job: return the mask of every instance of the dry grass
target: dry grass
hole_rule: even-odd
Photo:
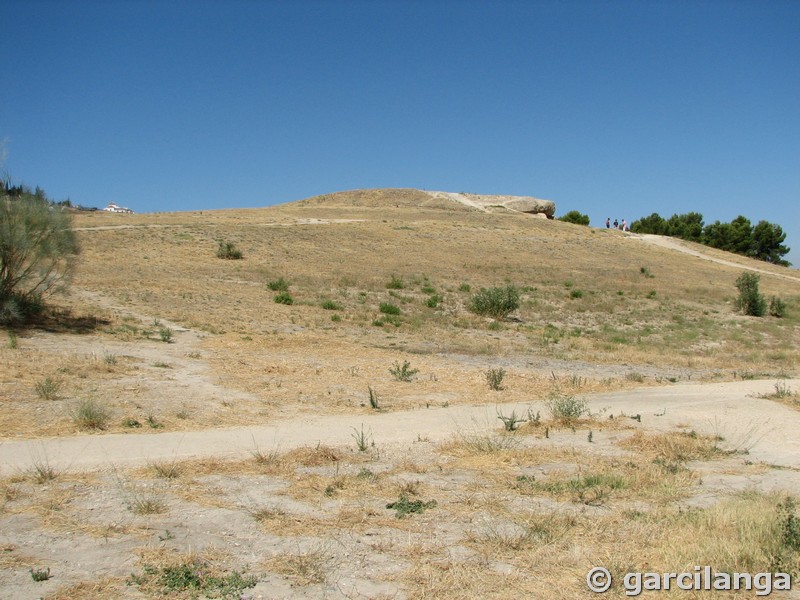
[[[98,598],[119,598],[124,597],[127,587],[123,578],[109,577],[104,577],[94,581],[85,581],[60,587],[52,593],[45,596],[45,600],[95,600]]]
[[[305,550],[295,552],[278,554],[268,561],[267,565],[274,571],[290,579],[295,585],[304,586],[325,582],[334,570],[339,559],[326,543],[319,543]]]

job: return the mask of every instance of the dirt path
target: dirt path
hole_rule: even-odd
[[[284,419],[268,425],[187,432],[171,432],[147,435],[114,434],[3,442],[0,446],[0,472],[5,475],[31,468],[35,462],[47,462],[56,468],[81,471],[101,469],[112,466],[132,466],[165,459],[174,460],[213,456],[231,458],[244,457],[257,448],[287,450],[298,447],[321,444],[354,446],[354,432],[364,430],[378,446],[410,443],[423,437],[438,442],[458,432],[498,429],[497,413],[509,414],[516,409],[518,414],[526,414],[529,405],[457,406],[351,416],[334,415],[297,419]],[[592,410],[617,417],[640,415],[642,426],[648,429],[667,430],[682,426],[707,434],[720,435],[731,448],[748,451],[753,460],[800,470],[800,439],[795,435],[800,426],[800,412],[758,396],[774,392],[774,381],[745,381],[741,382],[706,384],[684,384],[589,396]],[[542,403],[531,403],[531,408],[547,413]],[[797,389],[800,379],[786,382],[791,389]]]
[[[789,270],[784,274],[775,273],[767,270],[745,265],[735,262],[713,257],[691,248],[683,244],[681,240],[674,238],[651,234],[628,234],[629,236],[643,241],[650,244],[669,249],[674,250],[699,258],[723,265],[745,270],[800,283],[800,275],[793,275]]]

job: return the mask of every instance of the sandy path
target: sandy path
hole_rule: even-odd
[[[677,251],[722,265],[755,272],[769,276],[781,278],[800,283],[800,275],[793,275],[791,271],[787,269],[787,273],[781,274],[766,270],[710,256],[683,244],[681,240],[664,236],[651,234],[628,234],[629,236],[653,245]]]
[[[263,425],[191,432],[171,432],[142,435],[113,434],[3,442],[0,446],[0,472],[6,475],[31,468],[35,462],[45,461],[58,469],[91,470],[114,466],[142,465],[154,461],[216,456],[227,458],[245,457],[254,449],[285,451],[297,447],[321,444],[354,446],[354,430],[369,432],[376,445],[408,444],[420,438],[441,441],[457,432],[498,429],[497,412],[525,414],[529,405],[493,405],[456,406],[364,415],[338,415],[282,420]],[[593,411],[607,409],[606,414],[640,415],[643,428],[663,430],[683,425],[702,433],[724,436],[727,445],[740,450],[748,450],[752,460],[792,468],[800,468],[800,441],[796,434],[800,427],[800,412],[775,402],[757,397],[774,391],[774,381],[745,381],[741,382],[706,384],[683,384],[588,396]],[[798,389],[800,379],[786,382],[791,389]],[[533,403],[532,408],[547,413],[543,405]]]

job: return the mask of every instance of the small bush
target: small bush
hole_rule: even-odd
[[[558,218],[559,221],[575,224],[588,226],[590,222],[590,219],[588,215],[583,214],[576,210],[573,210]]]
[[[161,327],[159,330],[159,336],[162,342],[167,343],[171,343],[173,336],[173,330],[168,327]]]
[[[329,299],[321,302],[321,307],[326,310],[342,310],[342,305],[335,302],[335,301]]]
[[[736,308],[745,315],[761,317],[766,313],[766,301],[759,291],[759,283],[760,277],[754,273],[742,273],[737,279],[735,284],[740,293],[736,301]]]
[[[368,386],[368,394],[370,407],[375,410],[379,410],[379,400],[377,392],[370,387],[372,386]]]
[[[427,299],[425,303],[428,308],[434,309],[438,307],[442,300],[441,295],[433,294]]]
[[[554,420],[560,421],[566,423],[573,423],[585,416],[589,416],[590,412],[587,404],[585,400],[554,390],[549,395],[547,402],[548,407]]]
[[[421,500],[410,500],[406,494],[402,494],[396,502],[393,502],[386,505],[386,509],[392,509],[396,511],[396,516],[398,519],[402,519],[411,514],[417,513],[421,513],[428,509],[436,507],[437,503],[435,500],[425,502]]]
[[[570,293],[570,297],[573,299],[578,299],[583,297],[583,293],[582,291],[577,289],[573,289]]]
[[[51,576],[49,567],[45,569],[30,569],[30,573],[33,581],[38,582],[49,580]]]
[[[72,414],[73,420],[80,429],[95,430],[102,430],[106,428],[110,417],[108,410],[98,404],[92,400],[83,400],[78,406]]]
[[[226,574],[214,565],[197,557],[192,557],[182,561],[164,565],[145,564],[141,575],[131,575],[126,582],[130,585],[136,585],[149,596],[176,597],[186,597],[233,598],[244,597],[241,591],[256,586],[259,578],[234,571]]]
[[[401,311],[400,308],[393,304],[383,302],[385,303],[380,303],[379,309],[381,313],[388,315],[400,315]]]
[[[46,376],[43,380],[36,382],[35,386],[36,394],[40,399],[48,401],[53,400],[57,398],[62,385],[60,381],[49,376]]]
[[[289,288],[289,282],[284,279],[283,277],[279,277],[278,279],[270,281],[267,284],[268,289],[272,291],[281,291],[286,292]]]
[[[485,375],[489,389],[495,391],[500,391],[504,389],[502,383],[506,374],[505,370],[501,368],[496,369],[488,369]]]
[[[648,278],[654,278],[655,276],[650,271],[648,267],[644,266],[643,266],[641,267],[640,268],[640,274]]]
[[[389,282],[387,282],[386,287],[388,289],[402,289],[406,287],[402,279],[393,275],[392,276]]]
[[[777,296],[772,296],[770,300],[769,307],[769,314],[774,317],[781,318],[785,317],[786,307],[786,303]]]
[[[217,251],[216,256],[221,259],[234,260],[242,259],[243,255],[241,251],[236,248],[235,243],[231,242],[220,241]]]
[[[503,288],[498,287],[486,289],[482,289],[472,297],[468,308],[473,312],[480,315],[496,318],[504,318],[519,308],[520,296],[518,289],[514,285],[509,285]]]
[[[516,411],[512,411],[511,415],[509,416],[504,415],[498,411],[498,417],[503,423],[505,431],[511,432],[516,431],[520,424],[525,422],[525,420],[516,415]]]
[[[471,287],[470,284],[466,283],[461,283],[458,289],[461,292],[465,292],[467,293],[471,291]]]
[[[289,293],[284,291],[278,294],[274,298],[274,302],[280,304],[288,305],[292,305],[294,301],[292,297]]]
[[[390,374],[398,381],[405,382],[410,382],[419,371],[420,370],[410,368],[410,362],[405,360],[402,366],[396,361],[389,370]]]

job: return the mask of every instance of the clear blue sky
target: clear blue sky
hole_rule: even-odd
[[[800,1],[551,1],[545,2],[399,1],[173,2],[0,0],[0,67],[3,89],[0,99],[0,137],[7,153],[2,167],[13,182],[43,187],[51,197],[99,207],[112,200],[141,212],[263,206],[346,189],[378,187],[407,187],[462,192],[531,195],[556,201],[559,215],[573,208],[588,214],[596,227],[607,217],[632,220],[653,213],[700,211],[708,222],[743,216],[783,225],[796,267],[800,262]]]

